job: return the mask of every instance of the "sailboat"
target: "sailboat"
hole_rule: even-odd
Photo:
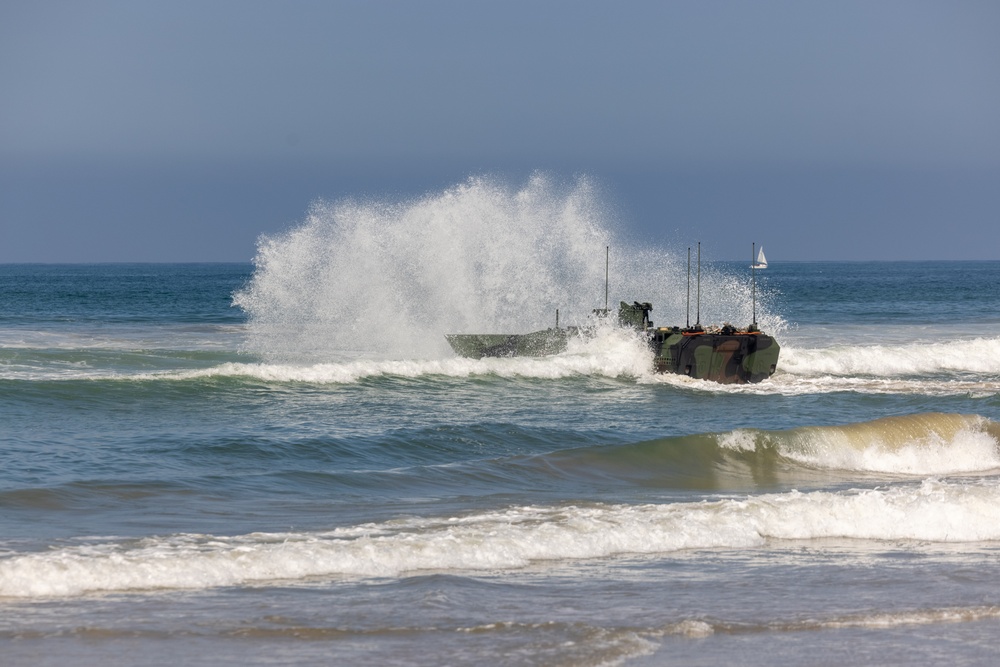
[[[763,247],[762,245],[757,256],[756,262],[751,265],[751,268],[756,269],[766,269],[768,266],[767,260],[764,253]]]

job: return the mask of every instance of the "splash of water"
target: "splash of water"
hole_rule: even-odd
[[[315,203],[299,227],[260,240],[252,281],[233,298],[249,315],[247,349],[270,362],[312,363],[361,357],[392,358],[443,358],[451,355],[443,333],[520,333],[552,326],[559,308],[561,325],[584,323],[592,309],[605,306],[605,247],[611,245],[610,304],[613,309],[618,300],[653,302],[661,324],[685,324],[687,261],[660,249],[634,247],[617,238],[612,228],[613,214],[603,205],[593,184],[584,177],[568,184],[538,173],[517,189],[494,179],[477,177],[444,191],[401,202],[347,200]],[[702,267],[702,321],[748,323],[752,317],[748,276],[730,276]],[[757,318],[766,326],[769,320],[766,314]]]

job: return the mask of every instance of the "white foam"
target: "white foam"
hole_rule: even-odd
[[[1000,380],[964,378],[960,375],[931,378],[910,379],[863,376],[859,377],[848,377],[825,375],[795,375],[783,371],[783,349],[777,372],[767,380],[753,384],[723,384],[670,374],[654,374],[640,378],[643,383],[669,384],[691,390],[720,394],[741,394],[794,396],[848,392],[877,395],[898,394],[906,395],[987,397],[1000,394]]]
[[[803,629],[822,628],[868,628],[883,629],[911,625],[926,625],[944,623],[972,622],[980,620],[1000,618],[1000,607],[992,606],[980,606],[978,607],[955,607],[896,612],[857,614],[832,618],[826,620],[800,623]]]
[[[970,622],[1000,618],[1000,606],[974,606],[970,607],[945,607],[888,612],[866,612],[832,617],[785,621],[774,621],[764,624],[742,623],[734,624],[722,622],[712,623],[698,619],[689,619],[664,627],[657,635],[681,635],[693,638],[701,638],[710,636],[721,630],[727,633],[778,632],[793,632],[851,628],[874,629],[888,629],[906,626]]]
[[[1000,375],[1000,338],[975,338],[945,342],[909,342],[891,346],[877,345],[838,346],[826,348],[800,348],[784,346],[781,351],[780,367],[783,373],[798,376],[874,376],[880,378],[899,378],[919,375],[969,373]]]
[[[669,634],[680,635],[692,638],[703,638],[711,636],[715,633],[714,627],[709,623],[701,620],[693,619],[688,619],[669,626],[664,630],[664,634]]]
[[[745,429],[744,428],[717,435],[717,441],[720,447],[736,451],[751,452],[757,450],[757,431]]]
[[[969,483],[927,480],[919,484],[845,492],[784,493],[696,503],[543,507],[521,507],[449,518],[418,518],[351,527],[324,533],[255,533],[241,536],[179,535],[128,542],[110,541],[25,554],[7,553],[0,560],[0,597],[72,596],[98,591],[204,588],[335,577],[396,577],[419,571],[458,572],[522,568],[538,562],[615,557],[624,554],[666,554],[686,549],[741,549],[761,547],[771,540],[803,540],[833,538],[959,542],[1000,540],[1000,487],[996,478]]]
[[[607,335],[591,340],[571,344],[565,353],[544,358],[530,357],[468,359],[459,357],[431,360],[374,360],[368,359],[339,363],[325,363],[305,365],[261,363],[229,363],[206,369],[141,376],[150,379],[157,378],[190,379],[216,377],[247,377],[269,382],[301,382],[321,384],[349,384],[377,376],[413,378],[440,376],[454,378],[485,376],[555,379],[579,376],[632,377],[650,373],[652,358],[648,349],[623,332],[619,336]]]
[[[245,377],[270,382],[301,382],[321,384],[348,384],[375,377],[392,377],[415,378],[438,376],[456,378],[486,376],[553,379],[581,376],[612,377],[636,377],[652,374],[652,353],[636,332],[613,326],[598,326],[587,335],[571,339],[565,352],[553,356],[469,359],[455,356],[437,359],[390,360],[365,358],[333,363],[301,364],[259,363],[228,363],[204,369],[138,375],[137,379],[175,379],[180,380],[219,377]]]
[[[946,439],[934,434],[915,439],[901,446],[892,447],[876,442],[861,448],[850,446],[835,437],[815,442],[799,451],[787,451],[788,457],[806,463],[826,468],[914,475],[941,475],[988,471],[1000,469],[1000,454],[995,440],[987,433],[963,430]]]

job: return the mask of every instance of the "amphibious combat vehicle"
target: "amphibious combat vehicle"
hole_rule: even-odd
[[[642,333],[654,354],[653,369],[660,373],[673,373],[721,383],[756,383],[768,378],[776,371],[780,346],[772,336],[762,333],[756,325],[756,283],[753,277],[753,324],[742,329],[728,325],[705,328],[700,325],[700,315],[694,327],[655,327],[649,317],[653,305],[647,302],[619,303],[618,322]],[[529,356],[547,356],[565,351],[571,338],[587,335],[589,329],[578,327],[559,328],[557,310],[556,327],[525,334],[447,334],[446,339],[457,354],[471,358]],[[690,314],[690,248],[688,254],[688,310]],[[593,311],[600,317],[608,316],[606,284],[605,309]],[[699,243],[699,310],[700,314],[700,247]]]
[[[618,320],[622,325],[634,327],[644,335],[654,355],[653,370],[660,373],[673,373],[721,383],[755,383],[770,377],[776,370],[780,347],[774,338],[759,331],[754,324],[742,330],[727,324],[721,327],[655,327],[648,317],[653,305],[649,303],[632,303],[620,302]],[[445,337],[457,355],[473,358],[553,355],[565,351],[571,338],[587,335],[587,329],[579,327],[557,327],[525,334],[450,334]]]

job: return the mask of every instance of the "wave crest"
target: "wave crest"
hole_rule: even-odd
[[[227,536],[185,534],[132,541],[110,541],[26,554],[6,554],[0,561],[0,597],[28,598],[79,595],[99,591],[170,589],[197,589],[262,582],[305,581],[315,578],[397,577],[420,571],[457,572],[523,568],[535,563],[611,557],[620,555],[669,553],[691,549],[742,549],[759,547],[772,540],[849,539],[964,542],[1000,540],[1000,490],[995,481],[972,484],[927,480],[920,484],[857,491],[769,494],[741,499],[666,504],[517,507],[453,517],[416,518],[352,526],[328,532],[267,533]]]
[[[825,468],[916,475],[933,475],[978,472],[1000,469],[1000,425],[978,415],[925,413],[912,415],[888,417],[867,422],[836,426],[813,426],[763,434],[762,440],[772,443],[783,456],[808,465]]]

